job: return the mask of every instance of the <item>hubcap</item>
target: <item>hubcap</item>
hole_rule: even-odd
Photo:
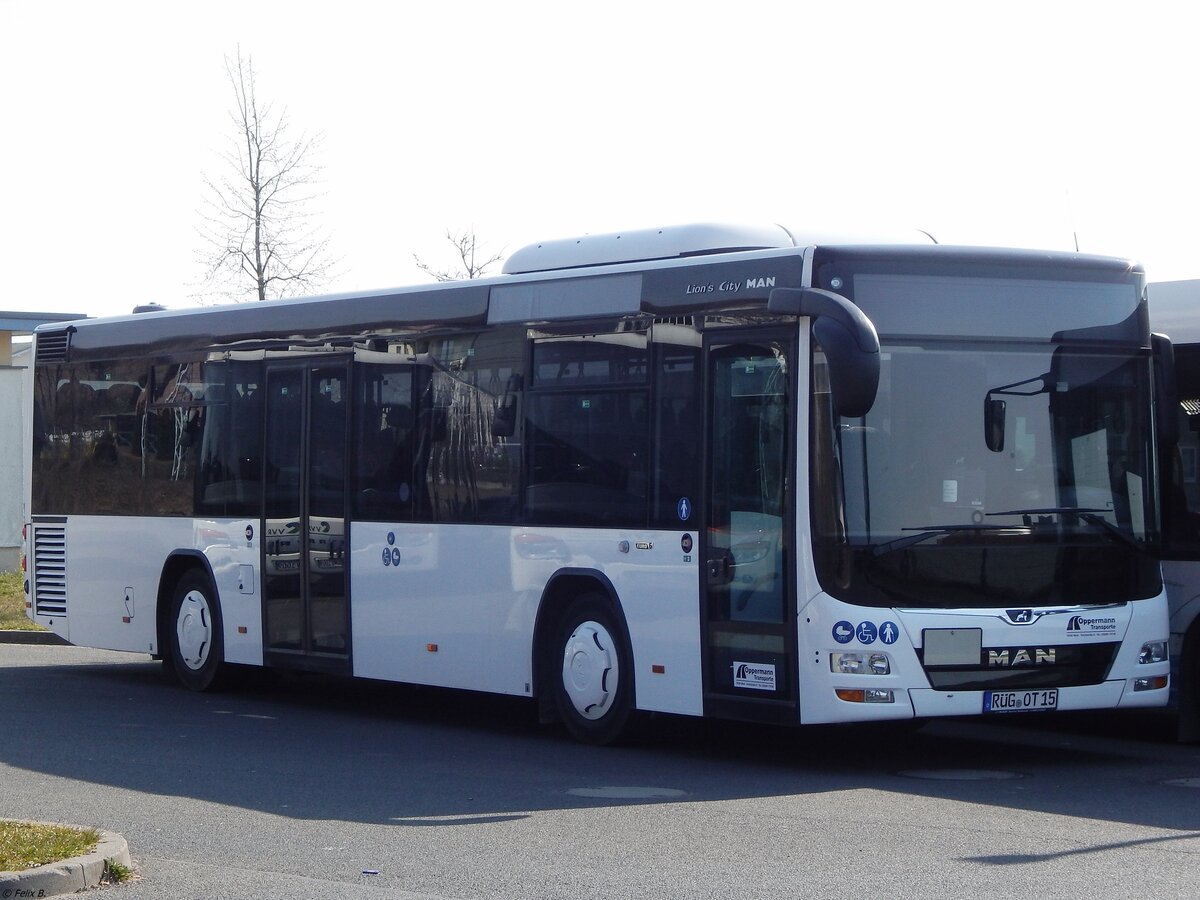
[[[183,599],[179,611],[176,629],[178,645],[183,662],[189,669],[198,670],[204,666],[208,658],[213,636],[210,612],[206,598],[201,592],[193,590],[188,592]]]
[[[564,650],[562,681],[566,693],[577,712],[587,719],[598,720],[608,712],[619,685],[619,666],[614,640],[605,627],[594,621],[587,621],[578,625],[567,641]]]

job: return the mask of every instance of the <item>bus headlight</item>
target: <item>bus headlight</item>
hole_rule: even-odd
[[[1143,644],[1140,650],[1138,660],[1139,664],[1148,664],[1165,662],[1169,659],[1168,650],[1168,645],[1166,641],[1153,641]]]
[[[833,673],[848,674],[885,675],[890,674],[890,661],[886,653],[842,653],[830,653],[830,668]]]

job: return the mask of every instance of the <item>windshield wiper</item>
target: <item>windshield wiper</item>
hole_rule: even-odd
[[[1030,517],[1036,515],[1049,515],[1070,516],[1083,521],[1113,538],[1136,549],[1143,549],[1137,540],[1098,514],[1110,511],[1099,508],[1062,507],[1024,509],[985,513],[988,516],[1022,516],[1026,525],[1031,525]]]
[[[985,513],[986,516],[1018,516],[1079,514],[1107,512],[1107,510],[1099,508],[1061,507],[1049,507],[1047,508],[1035,508],[1011,510]]]
[[[973,532],[1003,530],[1010,530],[1015,526],[980,524],[953,524],[949,525],[939,525],[904,527],[901,531],[913,531],[918,533],[904,536],[882,544],[875,545],[872,550],[873,556],[879,556],[917,544],[937,536],[959,532]]]

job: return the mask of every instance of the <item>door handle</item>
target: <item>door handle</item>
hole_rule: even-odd
[[[732,581],[733,560],[730,552],[726,551],[707,560],[707,571],[709,584],[716,586],[728,584]]]

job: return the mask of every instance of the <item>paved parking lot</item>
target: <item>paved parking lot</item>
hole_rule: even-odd
[[[538,726],[526,701],[306,677],[222,694],[191,694],[164,681],[148,657],[64,647],[0,645],[0,816],[96,825],[125,834],[142,879],[105,891],[132,898],[381,896],[386,897],[810,897],[1195,896],[1200,868],[1200,748],[1175,745],[1164,713],[933,722],[915,733],[852,727],[785,730],[667,718],[645,722],[631,742],[614,748],[580,747],[555,729]]]

